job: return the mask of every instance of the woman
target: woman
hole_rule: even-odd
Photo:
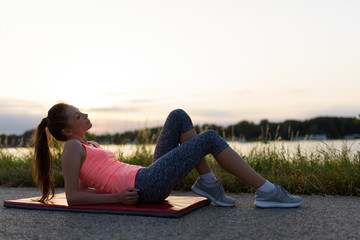
[[[218,206],[235,206],[235,200],[225,195],[221,181],[214,176],[204,158],[207,154],[211,153],[219,164],[227,171],[257,190],[254,204],[258,207],[296,207],[303,203],[301,197],[291,195],[286,190],[267,181],[255,171],[213,130],[209,130],[197,135],[190,118],[183,110],[179,109],[172,111],[167,118],[156,145],[153,162],[149,167],[143,167],[119,162],[113,153],[100,147],[97,143],[87,141],[84,135],[92,126],[87,114],[80,112],[76,107],[62,103],[53,106],[48,112],[48,116],[41,121],[37,128],[35,145],[34,172],[34,178],[43,195],[39,201],[43,202],[52,198],[55,191],[51,177],[52,159],[48,144],[47,128],[53,137],[59,141],[66,141],[61,158],[67,199],[69,205],[83,205],[113,203],[121,203],[129,205],[139,202],[144,203],[153,203],[162,202],[170,193],[173,187],[195,167],[200,176],[192,187],[193,192],[208,198]]]

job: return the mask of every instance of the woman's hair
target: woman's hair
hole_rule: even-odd
[[[54,138],[59,141],[66,141],[66,137],[62,133],[62,129],[69,127],[68,120],[66,113],[66,108],[70,105],[63,103],[58,103],[51,108],[48,112],[48,116],[41,121],[36,130],[34,135],[35,149],[35,155],[33,161],[33,177],[36,183],[42,194],[41,198],[39,200],[40,202],[44,202],[53,198],[55,193],[55,188],[52,176],[53,159],[50,151],[49,142],[50,138],[48,130]]]

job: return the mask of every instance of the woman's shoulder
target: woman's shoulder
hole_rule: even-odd
[[[65,145],[62,154],[62,159],[72,159],[78,157],[80,157],[82,160],[86,155],[86,151],[85,149],[79,141],[74,139],[70,139],[65,142]]]
[[[68,151],[76,153],[76,152],[80,152],[81,154],[85,152],[85,150],[81,143],[79,143],[81,142],[75,139],[70,139],[65,142],[64,151]]]
[[[70,139],[65,142],[65,146],[63,147],[68,148],[75,148],[82,147],[82,144],[80,143],[81,142],[75,139]]]

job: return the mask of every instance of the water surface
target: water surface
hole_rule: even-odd
[[[266,143],[260,142],[245,142],[229,141],[229,145],[238,152],[242,155],[246,155],[255,148],[260,149],[267,147],[274,148],[279,150],[283,149],[287,152],[291,154],[295,153],[298,150],[299,146],[301,151],[304,155],[313,152],[331,149],[335,149],[340,152],[345,146],[349,150],[355,154],[360,152],[360,140],[358,139],[356,140],[333,140],[317,141],[313,140],[295,141],[275,141]],[[110,150],[116,153],[120,153],[126,156],[130,155],[136,152],[140,145],[128,144],[123,145],[103,145],[102,147]],[[26,148],[5,148],[1,149],[4,153],[8,153],[12,154],[16,156],[21,156],[25,154],[29,154],[34,149]],[[147,149],[153,153],[155,146],[153,143],[152,145],[146,145]]]

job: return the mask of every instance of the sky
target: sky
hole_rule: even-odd
[[[244,120],[255,122],[265,119],[275,122],[291,119],[303,120],[319,116],[356,117],[360,112],[360,29],[360,1],[291,1],[287,0],[265,1],[158,0],[144,1],[104,0],[100,1],[82,0],[59,1],[45,0],[0,0],[0,133],[19,134],[36,127],[51,106],[59,102],[66,102],[88,113],[93,125],[92,132],[97,134],[121,132],[137,128],[161,126],[170,110],[181,108],[188,112],[195,124],[212,123],[225,126]]]

